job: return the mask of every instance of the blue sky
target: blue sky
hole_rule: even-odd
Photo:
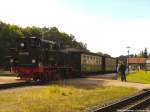
[[[149,9],[150,11],[150,1],[148,0],[58,0],[60,4],[64,6],[65,7],[69,7],[70,9],[74,9],[78,11],[84,13],[82,14],[87,14],[100,17],[104,16],[109,17],[115,19],[134,19],[149,18],[150,16]]]
[[[81,13],[86,14],[98,16],[104,16],[108,15],[111,16],[111,12],[112,2],[111,0],[57,0],[61,2],[60,3],[66,7],[69,7],[70,9],[74,9],[81,12]]]
[[[41,27],[45,26],[50,27],[56,26],[61,31],[69,33],[74,35],[78,41],[82,41],[83,43],[87,43],[88,49],[94,52],[99,52],[107,53],[113,56],[126,55],[127,51],[126,46],[131,46],[130,52],[134,54],[139,52],[147,47],[150,53],[150,13],[149,14],[150,8],[150,0],[0,0],[0,20],[11,24],[15,24],[19,25],[23,27],[30,26],[37,26]]]
[[[150,15],[149,13],[150,7],[149,7],[150,5],[150,1],[148,0],[113,0],[116,2],[112,2],[112,13],[114,18],[117,19],[139,19],[146,18],[148,17],[149,19]]]

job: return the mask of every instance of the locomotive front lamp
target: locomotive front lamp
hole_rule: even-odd
[[[23,47],[24,47],[24,43],[21,43],[20,46]]]
[[[15,61],[12,59],[10,59],[10,62],[13,63]]]
[[[32,63],[35,63],[37,61],[34,59],[32,59]]]

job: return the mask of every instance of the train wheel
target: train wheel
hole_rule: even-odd
[[[39,80],[43,82],[47,82],[47,76],[44,74],[42,74],[39,76]]]
[[[48,72],[48,80],[51,81],[53,80],[52,74],[53,76],[52,72]]]
[[[46,75],[45,73],[46,77],[46,81],[49,82],[51,81],[51,78],[48,72]]]
[[[71,78],[71,74],[69,70],[67,70],[69,69],[65,70],[65,74],[66,78]]]
[[[49,77],[48,73],[47,73],[43,74],[44,83],[45,82],[49,82],[50,80],[49,81]]]
[[[54,73],[54,80],[61,80],[62,78],[60,72],[57,71],[55,75]]]
[[[38,77],[33,77],[33,81],[38,81]]]
[[[72,70],[71,76],[74,77],[81,77],[80,72],[77,70]]]

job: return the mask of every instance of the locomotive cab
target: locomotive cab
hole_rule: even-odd
[[[10,63],[12,69],[13,67],[13,71],[20,75],[23,74],[34,74],[38,72],[42,72],[43,63],[45,52],[49,52],[48,51],[53,49],[54,42],[41,39],[34,37],[27,37],[25,38],[19,38],[16,40],[16,44],[15,48],[11,49],[10,52],[11,56]]]
[[[48,41],[34,37],[30,37],[25,38],[21,38],[17,39],[16,44],[16,49],[17,49],[14,54],[12,53],[11,54],[15,55],[11,57],[14,57],[14,60],[13,58],[11,59],[10,60],[11,63],[13,63],[15,58],[16,61],[17,61],[19,66],[34,66],[38,65],[38,61],[43,61],[41,60],[42,54],[41,52],[47,50],[51,50],[53,47],[54,42]],[[11,51],[13,52],[15,51]]]

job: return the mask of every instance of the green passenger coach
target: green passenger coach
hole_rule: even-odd
[[[107,57],[105,59],[105,71],[109,72],[113,72],[117,69],[116,68],[117,63],[115,58],[111,58]]]
[[[81,56],[81,72],[99,72],[102,70],[102,66],[101,68],[102,64],[102,57],[96,55],[86,54],[82,53]]]

